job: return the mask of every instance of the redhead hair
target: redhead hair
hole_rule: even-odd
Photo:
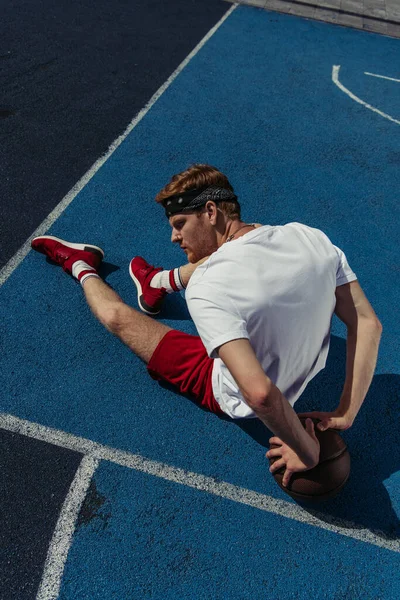
[[[177,174],[173,175],[169,183],[161,189],[155,198],[156,202],[160,203],[168,197],[193,189],[198,189],[213,185],[234,191],[232,186],[226,176],[216,168],[207,164],[194,164],[185,170]],[[240,219],[240,206],[238,200],[230,201],[218,202],[218,207],[229,219]]]

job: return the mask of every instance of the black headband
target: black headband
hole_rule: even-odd
[[[208,200],[216,202],[229,201],[233,202],[237,200],[237,197],[234,192],[228,189],[215,186],[208,186],[201,188],[187,191],[165,198],[162,202],[167,218],[180,213],[193,210],[205,205]]]

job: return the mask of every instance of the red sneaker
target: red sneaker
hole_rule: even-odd
[[[150,286],[150,283],[155,274],[156,274],[164,270],[161,268],[157,268],[147,263],[143,258],[138,256],[133,258],[130,263],[129,269],[130,275],[136,286],[138,294],[138,304],[142,311],[151,315],[157,315],[160,311],[162,302],[167,293],[165,288],[155,288]]]
[[[33,239],[31,245],[33,249],[46,255],[53,261],[61,266],[67,273],[72,275],[72,265],[77,261],[83,261],[92,267],[94,271],[97,271],[104,257],[104,253],[102,249],[96,246],[87,244],[74,244],[53,236],[41,236]]]

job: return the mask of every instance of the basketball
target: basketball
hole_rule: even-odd
[[[316,436],[320,444],[320,462],[310,470],[293,474],[287,487],[283,487],[282,480],[285,469],[281,468],[272,475],[283,491],[296,500],[307,502],[318,502],[333,498],[343,487],[348,479],[350,472],[350,456],[345,442],[338,431],[329,429],[321,432],[315,425],[320,421],[313,419]],[[270,466],[276,461],[278,457],[269,458]],[[278,448],[276,444],[271,444],[270,448]],[[302,424],[305,428],[305,419],[301,418]]]

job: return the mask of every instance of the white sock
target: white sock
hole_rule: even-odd
[[[179,267],[170,271],[166,270],[158,273],[151,279],[150,286],[156,288],[160,288],[162,287],[166,289],[167,293],[173,293],[185,289],[180,278],[179,271]],[[173,286],[171,283],[171,279],[173,276]],[[171,272],[174,274],[171,276]]]
[[[91,277],[95,277],[101,279],[99,275],[95,272],[88,272],[90,273],[85,273],[79,280],[80,284],[83,285],[83,284],[87,279]]]
[[[82,285],[86,279],[90,277],[96,277],[100,278],[95,268],[85,262],[81,260],[73,263],[72,268],[72,273],[73,277],[77,279]]]

